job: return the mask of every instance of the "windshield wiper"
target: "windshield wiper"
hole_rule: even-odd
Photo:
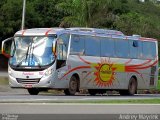
[[[27,51],[25,55],[26,56],[25,61],[25,63],[27,59],[29,54],[28,53],[30,46],[28,45]]]
[[[22,60],[15,66],[18,67],[19,67],[23,61],[25,57],[25,61],[26,61],[28,57],[28,53],[29,49],[30,46],[28,46],[26,54],[22,57]]]

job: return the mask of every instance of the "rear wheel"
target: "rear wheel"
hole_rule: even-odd
[[[137,93],[137,82],[135,78],[133,76],[130,80],[128,87],[128,91],[129,95],[133,95]]]
[[[76,91],[77,93],[78,87],[78,81],[75,76],[72,76],[69,83],[69,88],[64,90],[65,95],[75,95]]]
[[[37,88],[29,88],[28,91],[30,95],[38,95],[39,91]]]
[[[129,90],[121,90],[119,91],[120,95],[132,95],[136,94],[137,90],[137,80],[133,77],[132,76],[129,82],[128,89]]]

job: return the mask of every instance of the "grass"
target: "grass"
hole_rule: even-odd
[[[97,104],[95,103],[100,104],[116,104],[114,103],[119,104],[160,104],[160,97],[159,99],[157,98],[155,99],[135,99],[121,100],[97,100],[93,101],[95,100],[91,101],[93,100],[89,101],[82,101],[79,103],[92,103]]]

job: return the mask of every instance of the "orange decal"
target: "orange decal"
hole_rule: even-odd
[[[104,87],[112,85],[112,84],[115,79],[114,80],[115,76],[114,77],[116,68],[114,68],[112,64],[104,63],[101,64],[95,67],[97,70],[94,74],[96,77],[95,81],[97,86],[102,87]]]

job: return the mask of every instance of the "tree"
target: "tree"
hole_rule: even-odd
[[[28,20],[28,26],[31,27],[56,27],[60,24],[62,17],[63,19],[64,13],[59,11],[56,8],[55,10],[55,5],[60,2],[62,1],[59,0],[57,3],[57,0],[46,0],[48,1],[42,0],[35,0],[30,3],[31,5],[29,5],[28,3],[28,9],[33,9],[32,10],[32,11],[27,10],[29,11],[28,16],[26,19]],[[31,6],[33,7],[31,8],[30,6]],[[32,23],[31,25],[29,24]],[[33,22],[30,22],[31,21]]]
[[[10,0],[6,0],[3,4],[3,6],[2,4],[0,10],[1,14],[0,19],[0,24],[1,28],[4,28],[2,29],[1,29],[0,33],[2,34],[3,38],[3,39],[8,37],[9,36],[13,36],[13,34],[15,30],[19,30],[21,26],[21,15],[22,11],[21,13],[22,9],[22,0],[15,0],[17,1]]]
[[[83,26],[87,27],[91,26],[89,25],[92,19],[91,18],[93,13],[93,9],[96,8],[96,4],[95,4],[94,0],[62,0],[64,1],[56,5],[56,8],[61,11],[62,11],[67,14],[66,15],[63,20],[62,22],[64,22],[70,24],[72,26]]]

